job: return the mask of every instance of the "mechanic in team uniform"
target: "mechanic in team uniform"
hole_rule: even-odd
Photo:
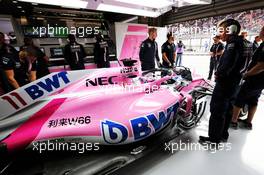
[[[215,74],[216,80],[216,84],[213,93],[210,105],[210,110],[211,114],[209,122],[209,137],[200,136],[200,142],[204,142],[219,143],[222,141],[227,141],[229,135],[228,130],[232,117],[231,113],[232,109],[232,103],[236,95],[240,83],[242,78],[241,70],[243,69],[246,64],[243,55],[243,42],[242,38],[238,36],[241,28],[239,22],[233,19],[228,19],[228,20],[221,22],[218,29],[222,29],[220,35],[221,41],[226,41],[225,49],[220,61],[218,68]]]
[[[4,68],[5,68],[4,64],[3,63],[3,55],[5,51],[6,53],[5,47],[6,43],[5,45],[5,38],[4,34],[0,32],[0,77],[1,91],[1,95],[5,93],[9,92],[13,89],[8,80],[5,72],[6,72]]]
[[[4,34],[0,32],[0,64],[2,75],[2,83],[4,87],[3,89],[4,89],[6,93],[18,88],[28,83],[28,79],[25,68],[24,67],[19,58],[19,54],[17,50],[10,45],[9,45],[5,43]]]
[[[109,54],[109,47],[107,42],[103,40],[103,38],[101,34],[98,34],[96,37],[96,43],[94,49],[94,55],[95,63],[97,64],[97,68],[108,68],[110,67]]]
[[[210,62],[210,67],[209,71],[208,80],[211,80],[214,70],[215,72],[217,68],[220,60],[221,55],[223,54],[224,46],[222,42],[220,42],[220,36],[216,36],[214,38],[213,37],[214,43],[210,49],[210,53],[211,57]]]
[[[64,56],[72,71],[73,70],[80,70],[85,69],[84,60],[84,59],[86,56],[85,50],[84,49],[82,45],[76,42],[76,39],[74,35],[70,34],[68,35],[69,43],[65,46],[64,51]]]
[[[161,66],[160,60],[158,52],[158,45],[156,41],[155,40],[157,36],[157,29],[155,28],[150,28],[148,32],[149,36],[145,41],[143,41],[140,48],[139,57],[140,58],[142,71],[150,70],[155,68],[155,59],[157,62],[158,66]]]
[[[162,55],[163,61],[162,63],[163,67],[168,68],[172,67],[175,63],[176,59],[176,45],[174,43],[174,38],[171,33],[168,33],[167,36],[167,40],[162,46]]]
[[[245,60],[245,64],[243,68],[242,70],[241,68],[241,73],[242,75],[247,71],[249,64],[251,61],[253,54],[253,43],[248,40],[247,41],[247,36],[248,36],[247,32],[241,32],[240,38],[241,37],[243,41],[243,59]]]
[[[260,46],[258,47],[254,53],[252,60],[249,66],[247,71],[244,76],[245,81],[242,86],[239,92],[235,102],[235,106],[233,110],[233,116],[231,126],[237,130],[238,124],[237,122],[241,109],[242,108],[247,104],[249,108],[248,116],[246,120],[241,120],[244,125],[244,127],[251,130],[252,128],[252,121],[258,105],[258,100],[261,95],[261,93],[264,88],[264,42],[262,42]],[[264,27],[263,27],[260,33],[260,37],[263,41],[264,39]]]
[[[32,53],[35,58],[36,56],[36,78],[38,79],[43,77],[49,74],[50,73],[48,67],[48,62],[49,58],[36,46],[34,44],[32,40],[32,38],[24,38],[24,46],[21,47],[20,50],[25,50],[29,49]]]

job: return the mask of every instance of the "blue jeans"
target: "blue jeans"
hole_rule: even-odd
[[[177,53],[179,54],[177,54],[176,62],[176,66],[182,66],[182,54]]]

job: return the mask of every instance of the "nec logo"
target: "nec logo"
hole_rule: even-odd
[[[86,82],[86,87],[93,86],[101,86],[108,85],[113,84],[111,85],[116,84],[116,83],[112,80],[118,76],[112,76],[110,77],[100,77],[93,79],[95,80],[87,79]]]
[[[163,111],[159,111],[158,115],[154,114],[150,114],[145,116],[140,117],[129,120],[129,126],[126,126],[120,123],[109,120],[102,121],[101,124],[102,134],[104,139],[106,143],[111,144],[123,144],[128,142],[132,140],[132,141],[136,141],[141,140],[159,131],[163,128],[168,125],[168,124],[173,118],[176,115],[178,107],[179,107],[179,103],[177,103]],[[128,131],[129,131],[127,127],[131,127],[132,135],[133,138],[129,138],[128,135]]]
[[[71,82],[67,76],[67,72],[60,72],[60,73],[54,75],[50,78],[47,78],[42,81],[38,82],[34,85],[31,86],[24,89],[29,96],[34,100],[35,100],[43,96],[45,92],[52,92],[57,89],[61,87],[60,79],[62,80],[64,84],[67,84]]]

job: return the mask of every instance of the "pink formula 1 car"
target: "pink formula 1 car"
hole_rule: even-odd
[[[135,60],[123,60],[124,67],[101,69],[70,85],[59,92],[49,97],[49,102],[42,108],[23,123],[0,142],[1,151],[10,153],[14,151],[24,149],[31,146],[36,142],[55,140],[62,142],[82,142],[97,143],[103,145],[113,145],[128,144],[144,140],[168,127],[167,126],[172,123],[177,127],[189,129],[195,126],[199,121],[205,111],[206,103],[205,96],[210,95],[212,88],[210,84],[203,79],[193,79],[191,73],[187,68],[179,67],[172,69],[157,69],[145,72],[140,72]]]

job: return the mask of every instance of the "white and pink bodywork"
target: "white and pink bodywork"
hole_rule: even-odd
[[[160,84],[178,75],[168,76],[149,82],[143,82],[139,80],[141,73],[136,66],[132,67],[121,67],[98,70],[94,73],[68,86],[59,92],[49,97],[51,101],[21,125],[6,138],[1,141],[0,143],[6,145],[8,152],[26,148],[34,142],[54,139],[81,138],[82,141],[111,145],[122,144],[127,144],[145,139],[163,129],[173,120],[175,120],[176,114],[183,101],[187,101],[186,111],[190,114],[192,105],[192,99],[189,93],[192,89],[205,83],[204,79],[198,79],[178,91],[171,87],[167,87]],[[127,78],[132,75],[136,75],[138,78]]]

